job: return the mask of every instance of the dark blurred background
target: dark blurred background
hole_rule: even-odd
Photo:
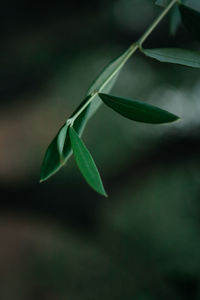
[[[37,1],[8,0],[0,2],[0,191],[0,299],[5,300],[68,300],[109,300],[200,299],[200,133],[200,70],[159,63],[144,57],[139,53],[134,54],[123,70],[111,94],[138,99],[157,105],[182,117],[181,121],[170,125],[149,125],[129,121],[103,106],[89,122],[83,137],[99,168],[109,197],[105,199],[93,192],[81,177],[72,157],[62,170],[46,182],[39,185],[39,173],[45,150],[60,127],[82,100],[91,82],[107,63],[120,54],[133,42],[137,40],[161,11],[151,0],[102,0],[41,2]],[[169,33],[171,16],[168,15],[145,43],[145,47],[178,47],[199,49],[199,45],[181,24],[175,36]]]

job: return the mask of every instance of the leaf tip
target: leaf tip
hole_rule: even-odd
[[[46,178],[41,175],[39,181],[39,183],[44,183],[42,182],[46,181],[47,178]]]
[[[96,190],[100,195],[106,197],[104,198],[108,198],[108,195],[105,189],[102,181],[101,180],[101,185],[99,189],[98,187],[98,191],[96,188]]]
[[[182,117],[180,117],[176,115],[174,115],[174,120],[173,118],[172,122],[176,122],[182,119],[180,118]]]
[[[47,174],[42,171],[41,172],[39,180],[39,183],[42,183],[48,180],[54,173],[48,174]]]
[[[162,124],[166,123],[173,123],[179,121],[181,118],[178,116],[170,112],[166,111],[167,113],[167,119],[166,119],[160,123],[164,123]]]
[[[108,195],[104,189],[103,193],[100,194],[106,198],[108,198]]]

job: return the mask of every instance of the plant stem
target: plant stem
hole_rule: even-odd
[[[148,37],[161,21],[167,14],[172,7],[179,1],[175,0],[172,0],[168,5],[163,11],[156,19],[152,24],[142,36],[138,41],[138,42],[140,48],[144,42]]]

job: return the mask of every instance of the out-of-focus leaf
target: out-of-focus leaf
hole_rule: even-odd
[[[188,6],[184,5],[179,5],[179,8],[183,22],[186,28],[193,34],[196,39],[200,40],[200,12]]]
[[[195,68],[200,68],[200,51],[195,51],[183,49],[175,48],[158,48],[156,49],[144,49],[142,50],[144,54],[161,62],[171,63],[178,64]]]
[[[181,17],[180,12],[177,5],[173,7],[170,14],[170,18],[169,29],[171,35],[175,35],[181,23]]]
[[[181,23],[181,18],[180,13],[178,7],[178,5],[175,5],[171,10],[170,14],[169,29],[171,35],[175,35],[175,32],[176,34],[178,28]],[[162,7],[166,7],[170,2],[170,0],[158,0],[154,3],[157,5]]]
[[[105,104],[110,107],[117,112],[127,118],[132,120],[142,122],[156,124],[166,123],[175,121],[180,118],[179,117],[165,110],[161,109],[157,107],[140,101],[118,97],[110,95],[104,94],[99,94],[100,97]]]
[[[82,174],[89,185],[97,192],[104,196],[107,196],[105,191],[103,185],[100,175],[92,157],[88,150],[81,139],[79,137],[75,130],[71,126],[69,129],[69,134],[72,147],[75,159],[78,166]]]

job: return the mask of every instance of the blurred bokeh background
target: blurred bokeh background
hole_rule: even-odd
[[[105,200],[90,189],[80,175],[72,157],[61,171],[46,182],[39,184],[39,171],[46,148],[62,124],[82,100],[91,82],[107,63],[120,54],[133,42],[137,40],[161,11],[151,0],[112,0],[58,1],[54,2],[1,0],[0,9],[0,227],[0,299],[5,300],[80,300],[109,300],[200,299],[200,123],[200,74],[198,70],[175,65],[162,64],[136,53],[125,66],[111,94],[138,99],[160,106],[180,116],[182,121],[169,125],[149,125],[129,121],[103,106],[89,122],[83,137],[94,158],[101,173],[109,197]],[[171,16],[167,16],[145,43],[145,47],[179,47],[199,49],[199,45],[181,24],[176,34],[169,34]]]

